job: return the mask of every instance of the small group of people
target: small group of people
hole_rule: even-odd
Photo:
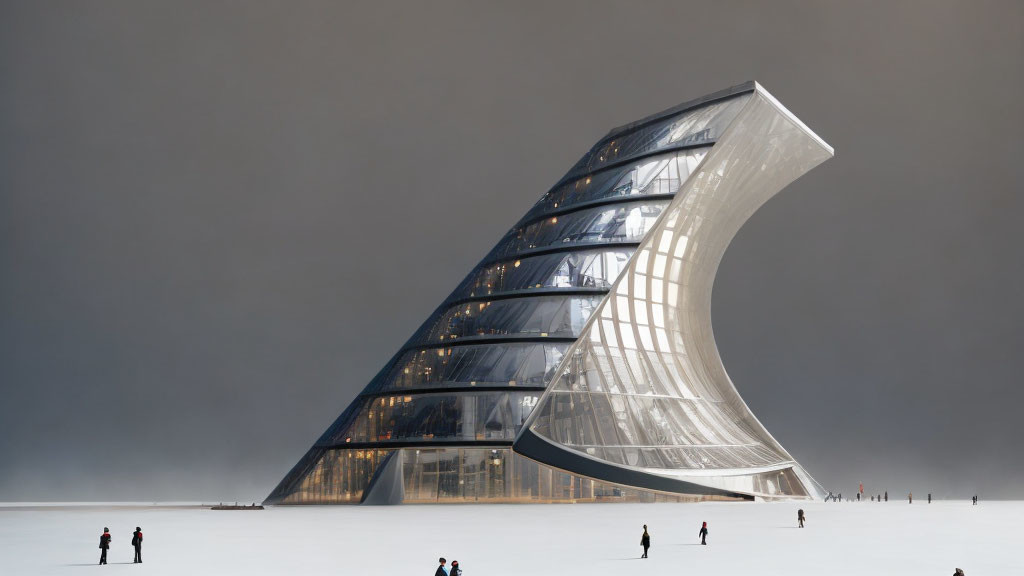
[[[651,546],[651,539],[647,525],[643,525],[643,531],[640,543],[643,549],[643,553],[640,558],[644,559],[648,557],[648,551]],[[701,528],[698,533],[702,545],[706,545],[706,538],[708,534],[707,523],[708,522],[704,521]]]
[[[447,561],[444,557],[439,557],[439,565],[434,576],[461,576],[462,571],[457,560],[453,560],[449,568],[446,567]]]
[[[107,564],[107,552],[110,547],[112,539],[109,528],[104,527],[102,535],[100,536],[99,547],[101,550],[99,564],[103,565]],[[134,548],[134,558],[133,563],[142,563],[141,550],[143,539],[143,535],[140,527],[136,527],[133,536],[131,543]]]

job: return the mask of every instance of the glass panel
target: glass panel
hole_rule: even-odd
[[[610,140],[606,138],[593,147],[567,174],[567,178],[574,178],[599,169],[604,166],[640,155],[675,146],[683,146],[704,143],[711,143],[718,139],[739,113],[750,98],[751,94],[744,94],[644,126],[639,127],[629,132],[617,134]]]
[[[450,298],[455,299],[518,290],[545,288],[609,288],[625,267],[634,250],[630,248],[613,248],[601,250],[590,250],[578,252],[549,254],[500,262],[476,269]]]
[[[489,259],[509,257],[530,249],[585,243],[635,242],[641,240],[668,204],[668,200],[645,203],[629,203],[621,205],[603,206],[545,219],[510,232],[491,253]]]
[[[507,447],[490,448],[465,448],[417,449],[407,448],[402,450],[405,503],[470,502],[588,502],[609,501],[632,502],[723,500],[727,498],[692,495],[663,494],[605,484],[591,479],[556,470],[520,456]]]
[[[513,440],[537,402],[539,392],[474,392],[453,394],[396,395],[363,399],[358,415],[346,431],[328,441],[332,443],[406,441],[459,440]]]
[[[710,147],[674,152],[644,159],[637,163],[600,171],[568,182],[553,189],[544,195],[522,220],[529,221],[549,212],[582,203],[605,199],[656,194],[674,194],[703,158]]]
[[[573,337],[577,336],[592,312],[599,303],[603,295],[589,296],[547,296],[467,303],[454,306],[439,315],[430,327],[425,329],[412,342],[421,344],[440,343],[460,338],[479,336],[510,336]]]
[[[407,351],[397,361],[386,378],[374,388],[374,392],[420,388],[468,386],[544,386],[549,382],[569,345],[568,343],[501,343],[499,344],[475,345]]]
[[[363,450],[327,450],[316,465],[297,485],[290,494],[281,500],[281,504],[322,504],[357,503],[361,501],[364,491],[368,486],[376,470],[392,450],[378,449],[365,449]]]

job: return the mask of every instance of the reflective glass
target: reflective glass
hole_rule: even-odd
[[[549,383],[569,343],[498,343],[406,351],[393,366],[389,373],[372,391],[376,392],[396,390],[438,387],[543,386]]]
[[[364,398],[358,414],[348,429],[331,439],[331,443],[451,440],[513,440],[538,400],[539,392],[473,392],[431,394],[399,395]]]
[[[490,259],[507,258],[527,250],[552,246],[561,246],[584,243],[638,242],[645,235],[668,204],[668,200],[597,207],[545,219],[513,231],[503,239],[491,253]]]
[[[529,221],[549,212],[588,202],[641,195],[664,194],[674,194],[697,166],[711,147],[673,152],[644,159],[636,163],[601,171],[570,181],[555,188],[545,194],[522,220]]]
[[[480,336],[526,336],[549,337],[576,337],[604,295],[590,296],[542,296],[458,304],[441,313],[435,320],[423,329],[413,342],[421,344],[441,343],[461,338]]]
[[[468,502],[670,502],[710,500],[723,500],[727,498],[663,494],[605,484],[588,478],[556,470],[518,455],[506,447],[489,448],[464,448],[402,449],[405,503]]]
[[[604,166],[637,156],[676,146],[710,144],[717,140],[736,117],[750,98],[752,94],[744,94],[658,121],[601,141],[584,156],[567,174],[567,178],[574,178],[599,169]]]
[[[606,249],[549,254],[504,261],[481,267],[475,270],[452,295],[451,299],[479,296],[510,291],[547,288],[609,288],[624,268],[633,252],[633,248],[610,248]]]
[[[322,504],[359,503],[376,470],[386,457],[393,450],[377,449],[361,449],[359,450],[327,450],[316,464],[281,501],[282,504]]]

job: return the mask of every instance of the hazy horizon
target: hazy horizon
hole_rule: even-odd
[[[714,333],[729,375],[756,416],[809,473],[829,490],[906,497],[1024,499],[1024,432],[1017,413],[1024,397],[1024,263],[1022,243],[1024,4],[1012,2],[471,3],[178,3],[9,1],[0,5],[0,393],[0,501],[261,501],[441,301],[514,223],[610,128],[746,80],[757,80],[836,150],[836,156],[785,189],[749,219],[725,254],[713,292]]]

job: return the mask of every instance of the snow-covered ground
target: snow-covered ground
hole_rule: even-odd
[[[0,505],[0,575],[108,573],[112,574],[309,575],[433,575],[438,556],[459,560],[466,576],[584,574],[589,576],[633,574],[768,575],[949,575],[959,566],[970,576],[1008,576],[1024,574],[1023,502],[917,502],[893,501],[886,503],[761,503],[395,506],[391,507],[281,507],[258,511],[214,511],[210,509],[105,505],[101,507],[52,506],[27,508]],[[98,568],[98,538],[104,526],[110,527],[114,538],[108,566]],[[145,533],[144,565],[132,566],[131,532],[139,524]],[[653,539],[649,560],[640,560],[640,535],[645,522]],[[709,546],[699,546],[697,534],[701,521],[709,522]],[[806,529],[796,529],[796,510],[802,506],[808,517]]]

